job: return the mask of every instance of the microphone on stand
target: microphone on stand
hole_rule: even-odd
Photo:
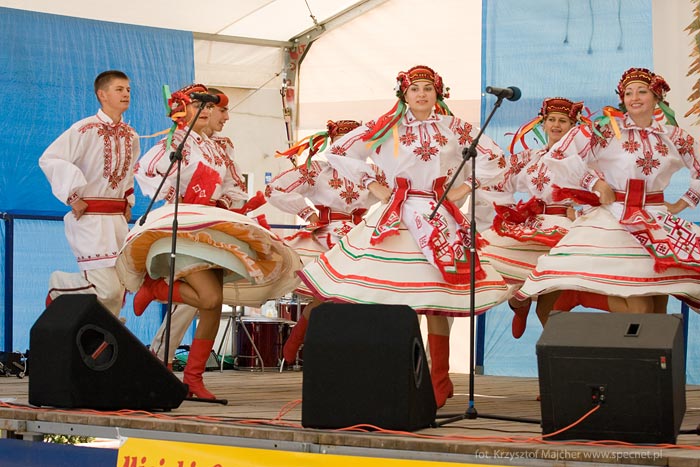
[[[497,96],[495,97],[504,98],[510,101],[515,101],[519,100],[522,94],[520,89],[518,87],[512,86],[505,88],[501,88],[489,86],[485,87],[485,92]]]
[[[228,105],[228,97],[224,94],[217,94],[199,93],[193,92],[189,96],[192,100],[196,100],[205,103],[213,103],[221,107],[224,107]]]

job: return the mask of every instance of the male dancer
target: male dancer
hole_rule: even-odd
[[[76,122],[50,145],[39,159],[39,165],[50,183],[53,194],[72,209],[64,217],[65,233],[69,244],[77,260],[80,273],[54,271],[50,277],[47,305],[59,295],[66,293],[92,293],[115,316],[119,315],[124,299],[125,290],[118,277],[114,266],[119,251],[129,230],[128,222],[135,199],[133,189],[133,169],[140,150],[138,135],[121,117],[130,106],[130,83],[127,75],[117,69],[99,73],[94,82],[94,90],[101,107],[97,114]]]

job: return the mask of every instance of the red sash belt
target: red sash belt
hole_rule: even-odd
[[[104,214],[126,214],[127,203],[126,199],[122,198],[83,198],[83,201],[87,203],[87,208],[83,214],[93,214],[97,215]]]
[[[663,192],[645,192],[645,184],[644,180],[634,179],[629,179],[627,191],[615,191],[615,201],[624,203],[628,206],[641,207],[645,205],[659,205],[664,203],[664,197]],[[560,201],[570,199],[579,204],[588,204],[594,206],[600,205],[597,195],[585,190],[566,188],[562,188],[555,185],[553,191],[553,197],[555,201]]]
[[[340,221],[350,221],[356,225],[360,222],[367,211],[365,208],[357,208],[349,213],[331,210],[329,207],[321,205],[315,205],[315,207],[318,211],[319,220],[319,224],[323,225],[327,225],[331,222]]]
[[[600,206],[600,201],[598,195],[589,191],[581,189],[561,187],[555,184],[552,191],[552,197],[554,201],[564,201],[569,200],[577,204],[596,206]]]
[[[398,234],[399,226],[401,219],[403,204],[409,196],[414,197],[424,197],[437,200],[441,198],[445,190],[444,185],[446,177],[440,177],[433,182],[433,191],[416,190],[412,190],[410,186],[410,181],[404,178],[396,177],[396,186],[389,203],[386,207],[371,238],[370,243],[373,245],[380,243],[386,236]],[[464,228],[469,229],[469,224],[465,216],[454,203],[445,198],[442,205],[455,219],[457,223]]]
[[[645,192],[645,180],[641,179],[628,179],[627,190],[624,192],[615,191],[616,201],[624,203],[624,209],[621,221],[624,223],[634,217],[645,217],[644,224],[655,224],[654,218],[644,209],[645,205],[659,204],[663,204],[664,200],[663,192]]]
[[[640,191],[634,182],[637,180],[630,180],[630,185],[627,191],[615,191],[615,197],[617,202],[627,203],[627,205],[641,207],[645,205],[659,205],[664,203],[664,196],[663,192],[644,192],[642,186]]]
[[[370,241],[371,245],[377,245],[386,237],[399,234],[399,228],[402,212],[402,206],[408,196],[410,189],[410,180],[403,178],[395,178],[396,185],[391,197],[380,218],[371,236]]]
[[[551,215],[567,216],[567,207],[562,205],[560,205],[546,204],[544,210],[544,214]]]

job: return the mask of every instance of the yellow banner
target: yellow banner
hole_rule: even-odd
[[[129,438],[119,449],[117,467],[282,467],[434,467],[459,466],[484,467],[483,465],[460,463],[366,457],[307,453],[277,450],[259,449],[190,443]]]

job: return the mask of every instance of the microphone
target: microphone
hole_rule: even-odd
[[[214,95],[206,93],[198,93],[194,92],[189,95],[191,99],[206,103],[213,103],[222,107],[228,106],[228,97],[223,94],[218,94]]]
[[[486,93],[492,94],[499,98],[504,98],[511,101],[515,101],[519,100],[522,94],[520,89],[518,87],[512,86],[506,88],[502,88],[487,86],[485,89]]]

